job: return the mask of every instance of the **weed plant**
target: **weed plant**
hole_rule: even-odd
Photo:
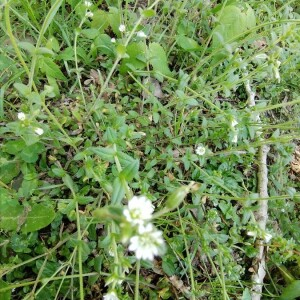
[[[0,299],[81,299],[251,299],[252,276],[257,270],[258,243],[265,245],[266,273],[261,299],[295,299],[300,296],[300,229],[299,206],[300,150],[296,151],[299,137],[300,69],[299,48],[300,44],[299,19],[300,7],[297,1],[181,0],[166,1],[116,0],[85,1],[77,0],[0,0],[0,289]],[[262,145],[269,145],[268,166],[268,198],[261,198],[258,185],[259,151]],[[268,201],[268,222],[265,230],[258,225],[256,214],[261,201]]]

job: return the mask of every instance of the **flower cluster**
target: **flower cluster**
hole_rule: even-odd
[[[92,5],[93,4],[89,1],[84,1],[84,6],[86,7],[86,11],[85,16],[87,18],[92,18],[94,14],[89,9]]]
[[[129,201],[126,209],[124,209],[123,214],[126,220],[126,223],[130,224],[133,229],[134,233],[129,240],[129,250],[134,251],[137,259],[144,259],[153,260],[155,255],[156,256],[164,253],[164,241],[162,237],[162,232],[156,229],[152,223],[151,224],[152,215],[154,208],[150,200],[143,196],[135,196]]]

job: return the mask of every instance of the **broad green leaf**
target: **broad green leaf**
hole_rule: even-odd
[[[94,39],[99,35],[99,31],[97,29],[93,28],[89,29],[84,29],[81,31],[82,35],[83,35],[87,38],[90,39]]]
[[[111,37],[106,34],[101,34],[100,33],[94,41],[94,44],[97,49],[98,49],[99,53],[108,55],[112,56],[113,53],[114,55],[114,49],[115,47],[111,41]]]
[[[12,179],[16,177],[20,172],[20,163],[17,161],[9,161],[2,163],[0,167],[0,179],[3,183],[8,184],[10,183]]]
[[[28,213],[26,220],[21,230],[25,233],[36,231],[43,228],[47,226],[52,222],[55,217],[55,213],[53,208],[45,205],[43,204],[36,204],[31,207],[31,209]]]
[[[11,65],[12,65],[13,61],[8,58],[4,55],[0,54],[0,71],[2,71],[7,68]]]
[[[142,13],[143,17],[146,18],[150,18],[155,16],[156,14],[156,12],[152,9],[145,9],[147,10],[143,10]]]
[[[252,28],[256,25],[256,20],[254,12],[252,8],[247,4],[243,4],[239,6],[237,5],[229,5],[224,8],[221,12],[219,19],[218,25],[216,27],[214,31],[212,47],[215,48],[220,47],[225,44],[229,41],[234,39],[243,33]]]
[[[121,36],[121,34],[119,30],[120,22],[120,14],[119,9],[118,9],[115,7],[110,7],[109,10],[108,17],[109,25],[111,26],[112,30],[117,36]]]
[[[279,300],[293,300],[299,297],[300,297],[300,280],[296,280],[294,281],[286,287],[284,289],[281,295],[278,299]]]
[[[181,36],[177,36],[176,39],[177,44],[183,49],[187,51],[198,51],[202,48],[200,46],[194,39],[186,37],[187,36],[179,35]]]
[[[15,155],[21,151],[25,146],[25,142],[23,140],[19,139],[20,140],[16,140],[8,141],[8,142],[4,144],[3,148],[3,152],[4,151],[12,155]]]
[[[28,86],[21,83],[15,83],[14,86],[17,90],[22,96],[27,97],[31,92],[30,88]]]
[[[121,58],[128,58],[128,54],[126,52],[126,46],[122,45],[123,44],[118,44],[116,48],[116,52],[118,57]]]
[[[250,291],[247,287],[243,292],[242,299],[240,300],[251,300],[252,299]]]
[[[157,43],[151,43],[149,46],[149,55],[150,63],[152,66],[154,71],[170,77],[172,76],[172,74],[168,66],[168,62],[167,57],[165,51],[161,45]]]
[[[124,183],[122,180],[122,178],[116,177],[113,184],[113,190],[111,198],[111,202],[113,205],[118,204],[120,204],[123,198],[124,198],[125,192]]]
[[[23,207],[18,203],[14,202],[14,204],[8,204],[5,206],[1,205],[0,218],[0,228],[6,231],[16,231],[18,227],[19,223],[19,220],[23,214]]]
[[[37,161],[40,153],[42,153],[44,150],[44,145],[40,143],[36,143],[34,144],[33,144],[24,148],[20,154],[20,156],[22,159],[24,161],[28,163],[33,163]]]
[[[67,79],[62,72],[57,64],[54,63],[53,60],[47,57],[41,57],[39,61],[41,71],[47,75],[48,76],[65,81],[67,80]]]
[[[109,24],[108,12],[101,10],[99,10],[95,12],[94,13],[93,19],[91,23],[91,27],[98,30],[100,34],[101,33],[102,33],[108,28]]]
[[[114,162],[114,156],[116,155],[116,151],[112,148],[96,147],[92,147],[88,149],[90,150],[101,158],[105,161],[112,162]]]
[[[32,55],[34,54],[32,53],[34,53],[36,49],[34,45],[32,43],[26,42],[19,42],[18,44],[20,48],[27,51]]]
[[[120,72],[123,74],[132,69],[141,70],[143,70],[146,66],[147,65],[146,60],[146,47],[144,42],[140,42],[138,43],[134,43],[130,44],[127,48],[127,52],[126,52],[129,57],[123,59],[120,68]]]
[[[3,300],[10,300],[11,298],[11,289],[9,289],[5,291],[2,292],[1,289],[3,289],[9,287],[9,284],[4,281],[1,278],[0,281],[0,299]]]
[[[132,181],[132,179],[138,175],[139,163],[139,161],[138,160],[134,160],[126,166],[119,175],[121,177],[128,182]]]

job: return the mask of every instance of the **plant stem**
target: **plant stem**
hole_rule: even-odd
[[[139,300],[139,280],[140,264],[140,260],[138,259],[136,263],[136,274],[135,287],[135,291],[134,300]]]

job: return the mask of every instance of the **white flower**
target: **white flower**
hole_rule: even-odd
[[[112,291],[110,292],[105,295],[104,294],[103,300],[117,300],[119,299],[114,291]]]
[[[147,36],[143,31],[139,31],[138,33],[137,31],[137,36],[141,38],[147,38]]]
[[[33,131],[38,135],[42,135],[44,132],[45,131],[41,128],[37,128]]]
[[[91,7],[92,5],[93,4],[89,1],[85,1],[84,4],[86,7]]]
[[[88,10],[87,9],[85,16],[85,17],[90,18],[92,18],[94,14],[90,11]]]
[[[237,124],[238,126],[238,123],[236,119],[233,119],[231,122],[231,126],[232,128],[236,126]]]
[[[247,234],[249,236],[256,237],[257,235],[258,234],[254,231],[248,231]]]
[[[196,154],[200,156],[204,155],[206,151],[206,148],[201,144],[200,144],[196,147],[195,152]]]
[[[121,32],[125,32],[126,28],[127,27],[123,24],[122,23],[119,27],[119,31]]]
[[[116,43],[116,39],[115,38],[111,38],[111,43]]]
[[[19,112],[17,116],[19,120],[24,121],[26,119],[26,115],[22,112]]]
[[[264,236],[264,240],[267,244],[272,238],[272,235],[268,233],[265,233]]]
[[[162,232],[155,229],[153,225],[149,223],[145,226],[141,225],[139,226],[138,235],[134,236],[130,239],[130,244],[128,249],[135,252],[136,259],[153,260],[155,256],[164,253],[164,241],[162,237]]]
[[[233,132],[234,134],[231,141],[233,143],[237,143],[238,141],[238,130],[234,130]]]
[[[146,196],[134,196],[128,203],[128,208],[126,208],[123,212],[124,215],[127,221],[131,223],[133,225],[140,225],[144,224],[145,221],[147,221],[151,219],[154,208],[150,200],[145,197]]]

